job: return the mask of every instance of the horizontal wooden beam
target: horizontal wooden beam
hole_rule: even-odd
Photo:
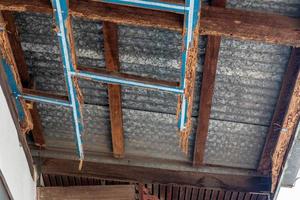
[[[82,186],[60,187],[37,187],[37,200],[52,200],[57,199],[72,200],[76,199],[85,200],[95,199],[108,200],[135,200],[135,185],[107,185],[103,186]]]
[[[68,101],[68,96],[53,94],[52,93],[39,90],[31,89],[27,88],[23,88],[22,91],[22,92],[24,95],[28,95],[39,96],[49,98],[56,99],[64,101]]]
[[[119,79],[126,79],[132,81],[139,82],[152,85],[161,85],[169,87],[177,87],[179,86],[179,82],[175,82],[169,81],[160,80],[153,78],[143,77],[135,75],[129,74],[113,71],[109,71],[104,69],[84,67],[78,66],[78,70],[84,72],[91,72],[99,75],[108,76],[112,76]]]
[[[202,10],[202,16],[200,20],[200,35],[210,35],[221,36],[245,40],[251,40],[276,44],[280,44],[292,46],[300,46],[300,34],[298,30],[300,29],[300,19],[297,19],[281,15],[250,11],[227,8],[220,8],[208,6],[204,6]],[[112,23],[140,26],[163,28],[183,32],[183,15],[172,13],[128,7],[86,0],[78,0],[74,3],[75,0],[70,0],[70,14],[77,17],[81,17],[92,20],[114,22]],[[38,12],[52,14],[51,6],[48,0],[0,0],[0,10],[8,10],[20,12]]]
[[[235,9],[212,7],[205,7],[202,11],[203,16],[200,22],[200,34],[205,35],[211,35],[220,36],[238,39],[243,40],[252,40],[262,42],[277,44],[282,44],[292,46],[300,46],[300,35],[299,31],[300,25],[300,19],[293,18],[276,14],[264,13],[260,12],[248,11]]]
[[[51,174],[57,174],[75,176],[81,176],[97,178],[112,179],[137,182],[150,183],[156,183],[167,184],[172,183],[184,185],[189,185],[193,186],[214,188],[239,191],[252,192],[266,192],[270,191],[270,178],[266,177],[249,176],[225,174],[215,174],[199,172],[178,171],[154,168],[139,167],[122,165],[104,164],[86,161],[81,171],[78,170],[78,161],[59,159],[52,159],[45,159],[41,167],[42,173]]]

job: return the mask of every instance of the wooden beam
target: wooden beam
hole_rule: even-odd
[[[223,189],[230,190],[254,192],[270,191],[270,178],[261,176],[255,176],[224,174],[214,174],[210,173],[170,170],[154,168],[132,166],[97,163],[86,161],[81,171],[78,170],[78,163],[74,160],[54,159],[48,158],[50,159],[45,159],[41,167],[42,173],[51,174],[55,174],[75,176],[82,176],[94,178],[112,179],[125,181],[149,183],[156,183],[167,184],[172,183],[186,185]]]
[[[21,45],[20,38],[15,24],[15,20],[13,14],[9,11],[1,11],[4,21],[5,24],[6,22],[6,29],[8,33],[8,36],[9,40],[17,66],[18,72],[23,86],[28,86],[29,82],[29,76],[28,67],[26,63],[25,59]]]
[[[68,101],[68,96],[54,94],[47,92],[39,90],[31,89],[27,88],[23,88],[22,92],[23,92],[24,95],[31,95],[45,97],[61,100],[66,101]]]
[[[34,179],[35,175],[34,171],[35,171],[34,167],[33,166],[33,160],[30,149],[27,143],[26,139],[26,135],[23,134],[23,131],[21,125],[19,121],[18,116],[16,109],[16,106],[12,98],[11,92],[9,87],[7,78],[5,75],[4,69],[0,62],[0,85],[5,97],[14,123],[18,134],[18,138],[22,147],[22,148],[24,151],[25,155],[28,165],[31,175],[32,179]],[[1,55],[0,58],[1,60]]]
[[[85,200],[97,199],[106,200],[135,200],[135,185],[106,185],[104,186],[81,186],[59,187],[37,187],[37,199],[40,200],[72,200],[76,199]]]
[[[25,101],[21,99],[16,98],[16,94],[21,91],[22,87],[22,82],[19,74],[18,71],[17,63],[14,56],[12,46],[10,42],[10,33],[8,29],[6,28],[12,27],[8,25],[8,23],[2,15],[2,12],[0,12],[0,25],[2,25],[2,30],[0,36],[0,55],[1,63],[6,64],[1,66],[2,69],[3,67],[3,71],[8,71],[4,73],[11,77],[6,77],[7,81],[9,80],[10,81],[10,85],[9,85],[11,90],[10,93],[14,98],[10,99],[18,106],[15,107],[18,114],[19,118],[20,125],[23,133],[28,133],[33,127],[31,115],[29,110],[27,109]],[[6,70],[4,70],[4,67],[6,67]]]
[[[203,75],[201,87],[200,102],[199,108],[198,123],[195,142],[194,150],[194,154],[193,165],[195,166],[199,166],[203,164],[205,150],[205,146],[207,138],[209,125],[209,121],[211,110],[213,96],[214,92],[215,78],[216,74],[221,37],[219,36],[208,36],[207,44],[206,49],[204,66],[203,71]],[[212,2],[212,5],[221,7],[225,7],[226,3],[226,0],[216,0]]]
[[[209,35],[222,36],[244,40],[253,40],[263,42],[300,47],[299,31],[300,27],[300,19],[293,18],[281,15],[235,9],[229,8],[227,9],[208,6],[204,6],[201,11],[202,15],[200,22],[200,35]],[[77,17],[81,17],[92,20],[114,22],[112,23],[162,28],[183,32],[183,16],[178,14],[135,8],[96,2],[87,0],[77,0],[77,4],[73,3],[75,0],[70,0],[70,14]],[[38,12],[52,14],[51,6],[48,0],[0,0],[0,10],[8,10],[20,12]]]
[[[119,158],[124,157],[124,142],[123,123],[123,119],[121,97],[121,86],[113,84],[108,84],[108,95],[109,101],[110,117],[111,129],[112,141],[113,151],[114,157]],[[118,42],[118,28],[116,24],[107,22],[103,22],[103,26],[104,48],[104,52],[106,67],[107,70],[111,72],[119,72],[119,65]]]
[[[135,75],[117,72],[115,71],[110,71],[98,68],[93,68],[78,66],[78,70],[81,71],[90,72],[104,76],[107,75],[112,76],[116,78],[125,79],[138,82],[142,82],[148,84],[157,85],[161,85],[171,87],[177,87],[179,86],[179,82],[166,81],[162,80],[158,80],[154,78],[143,77]]]
[[[289,148],[289,144],[293,141],[293,137],[295,133],[297,126],[299,122],[300,112],[300,75],[299,71],[300,67],[300,49],[295,47],[292,51],[288,67],[283,80],[281,89],[271,124],[269,130],[266,141],[264,149],[262,155],[258,168],[259,171],[264,174],[269,174],[271,171],[272,177],[272,191],[274,191],[277,186],[278,181],[284,161],[287,152]]]
[[[210,7],[204,7],[202,14],[202,21],[200,21],[200,35],[212,35],[233,38],[241,40],[251,40],[275,44],[281,44],[291,46],[300,46],[300,42],[299,38],[300,34],[297,30],[299,30],[300,26],[300,19],[293,18],[276,14],[265,13],[259,12],[242,10],[226,8]]]
[[[21,83],[20,85],[21,89],[25,86],[26,87],[30,85],[30,80],[28,67],[26,63],[25,58],[21,44],[20,39],[17,28],[15,24],[15,20],[13,15],[12,12],[8,11],[2,11],[1,13],[3,17],[3,21],[6,25],[6,29],[8,34],[9,43],[10,43],[14,59],[15,59],[17,70],[17,72],[19,75]],[[44,146],[45,144],[44,136],[43,135],[43,131],[37,108],[36,103],[32,103],[32,107],[29,111],[31,115],[33,125],[33,129],[31,130],[35,144],[38,146]]]

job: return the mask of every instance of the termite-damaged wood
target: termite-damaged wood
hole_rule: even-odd
[[[31,81],[29,75],[28,67],[26,63],[25,58],[21,44],[20,39],[13,15],[14,14],[9,11],[2,11],[1,14],[2,12],[3,19],[6,24],[6,28],[8,35],[9,40],[13,54],[20,79],[21,83],[20,87],[23,92],[24,85],[25,87],[29,86]],[[33,126],[32,130],[31,130],[35,144],[39,146],[44,146],[45,142],[43,134],[43,130],[41,124],[41,123],[38,112],[36,103],[32,103],[32,108],[28,109],[31,115]]]
[[[188,103],[187,118],[186,127],[184,130],[180,131],[180,145],[183,152],[187,154],[188,152],[189,136],[191,132],[192,124],[192,113],[194,94],[195,80],[196,76],[196,72],[198,53],[199,30],[198,26],[197,25],[193,34],[193,41],[191,41],[190,47],[187,53],[188,53],[186,64],[186,77],[183,78],[185,78],[186,86],[184,93],[186,100]],[[179,110],[177,110],[177,117],[179,117],[179,113],[181,109],[181,106],[178,106]],[[181,105],[181,101],[178,101],[178,104]]]
[[[266,142],[258,169],[261,173],[268,174],[270,171],[272,175],[272,192],[274,192],[277,186],[287,152],[295,134],[296,128],[299,122],[300,114],[300,75],[299,71],[300,67],[300,49],[295,47],[292,51],[288,67],[282,85],[278,101],[269,131]]]
[[[0,24],[4,24],[3,28],[5,28],[0,33],[0,57],[6,60],[7,64],[9,64],[10,67],[13,74],[13,78],[14,78],[17,85],[19,91],[22,91],[22,85],[20,76],[19,76],[17,64],[14,56],[12,47],[10,43],[8,31],[6,27],[11,27],[12,25],[7,26],[8,22],[5,21],[5,20],[1,12],[0,15]],[[22,108],[24,113],[24,117],[23,121],[20,121],[20,125],[22,133],[27,133],[31,130],[33,129],[33,125],[31,115],[29,110],[27,109],[25,101],[19,98],[18,101],[22,104]],[[6,77],[9,78],[11,77]]]
[[[244,40],[253,40],[263,42],[293,46],[300,46],[299,32],[300,26],[300,19],[293,18],[275,14],[271,14],[259,12],[241,10],[229,8],[226,9],[209,6],[203,6],[202,11],[202,16],[200,20],[200,35],[207,35],[224,36]],[[78,0],[73,4],[74,0],[70,0],[70,14],[77,17],[81,17],[92,20],[113,22],[113,23],[163,28],[183,32],[183,15],[158,11],[108,4],[86,0]],[[0,10],[8,10],[20,12],[38,12],[52,14],[52,8],[49,0],[42,0],[38,1],[32,0],[0,0]]]
[[[72,67],[75,69],[73,70],[77,70],[77,58],[76,53],[75,40],[74,40],[72,24],[70,12],[69,15],[65,21],[65,25],[67,37],[69,44],[70,48],[70,52]],[[83,120],[82,116],[83,110],[82,105],[84,104],[84,100],[83,95],[79,86],[78,79],[77,77],[72,77],[72,80],[75,93],[75,97],[77,100],[79,104],[79,106],[78,104],[80,114],[79,115],[78,122],[80,125],[80,127],[83,127]],[[56,27],[56,31],[59,31],[59,27]],[[69,92],[68,93],[69,99],[71,99]]]
[[[13,54],[16,62],[19,75],[23,86],[28,86],[29,82],[29,77],[28,66],[27,66],[21,45],[20,38],[15,24],[15,20],[12,13],[8,11],[2,11],[1,14],[2,12],[3,19],[6,24],[6,29],[8,33],[8,36],[10,44],[12,48]]]
[[[275,110],[270,127],[269,128],[268,133],[265,144],[260,161],[258,168],[258,172],[259,171],[264,174],[269,174],[271,171],[272,159],[271,161],[272,154],[274,150],[279,137],[284,118],[288,108],[291,97],[293,92],[293,88],[297,80],[297,74],[299,70],[299,65],[297,60],[300,53],[299,49],[293,49],[291,54],[290,61],[284,76],[280,92]]]
[[[18,116],[15,107],[14,101],[12,101],[11,91],[10,91],[8,83],[7,78],[5,75],[4,69],[1,63],[0,64],[0,85],[5,97],[10,113],[16,128],[19,140],[23,150],[24,150],[25,155],[28,165],[31,175],[32,179],[36,178],[35,177],[33,163],[32,155],[26,140],[26,136],[23,132],[19,122]],[[1,60],[1,55],[0,58]]]
[[[197,128],[194,148],[194,152],[193,165],[198,166],[202,165],[204,160],[205,146],[207,138],[209,125],[209,121],[211,110],[215,80],[219,51],[220,43],[222,38],[218,36],[208,36],[205,57],[202,80],[201,89],[199,108],[198,124]],[[212,0],[212,5],[220,7],[225,7],[226,3],[226,0]]]
[[[113,151],[114,157],[121,158],[119,157],[124,157],[124,142],[123,123],[123,119],[121,97],[121,86],[113,84],[108,84],[108,91],[110,115],[111,129],[112,141]],[[115,72],[119,71],[119,66],[118,43],[118,28],[116,24],[107,22],[104,22],[103,25],[104,49],[106,68],[108,71]]]

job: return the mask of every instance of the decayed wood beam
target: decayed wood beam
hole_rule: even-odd
[[[6,29],[8,33],[8,37],[11,47],[16,64],[16,65],[20,79],[22,84],[21,89],[23,85],[24,87],[28,86],[30,83],[30,79],[29,74],[28,67],[26,63],[25,58],[18,33],[15,23],[15,19],[10,11],[2,11],[1,13],[3,17],[4,22],[6,25]],[[44,146],[45,144],[44,136],[43,135],[43,131],[37,108],[36,103],[32,103],[32,107],[30,108],[29,109],[31,116],[33,125],[33,129],[31,130],[35,144],[39,146]]]
[[[17,29],[15,24],[15,20],[11,12],[7,11],[1,11],[2,15],[5,23],[6,23],[6,29],[8,32],[8,36],[15,60],[17,64],[17,67],[20,78],[23,85],[23,86],[27,86],[29,83],[29,76],[28,67],[26,63],[25,59],[21,45],[20,40]]]
[[[215,81],[219,51],[220,44],[221,40],[221,36],[210,36],[209,34],[207,41],[207,45],[206,49],[204,66],[203,71],[203,75],[201,87],[200,101],[199,110],[198,123],[195,142],[194,150],[194,154],[193,165],[195,166],[199,166],[203,164],[205,150],[205,146],[207,138],[209,125],[209,121],[211,110]],[[225,7],[226,4],[226,0],[216,0],[212,2],[212,5],[221,7]]]
[[[215,188],[227,190],[250,192],[270,191],[270,179],[269,177],[225,174],[215,174],[204,172],[196,172],[186,171],[170,170],[154,168],[121,165],[109,164],[105,164],[86,161],[81,171],[78,171],[78,165],[76,161],[60,159],[53,159],[49,158],[44,160],[41,168],[41,172],[47,174],[57,174],[75,176],[81,176],[95,178],[112,179],[132,182],[155,183],[168,184],[170,183],[203,187]]]
[[[288,151],[290,142],[292,142],[292,140],[299,122],[300,112],[300,75],[299,71],[300,67],[300,49],[295,47],[292,51],[288,67],[284,77],[280,93],[273,117],[269,130],[265,145],[259,165],[258,170],[264,174],[269,174],[271,171],[272,179],[272,191],[274,191],[277,185],[287,151]]]
[[[10,81],[9,85],[11,90],[10,92],[13,97],[12,101],[15,103],[16,107],[15,106],[19,118],[21,130],[24,133],[28,133],[31,129],[32,131],[33,125],[32,120],[30,112],[26,106],[26,104],[24,100],[17,98],[16,99],[18,92],[19,94],[22,89],[22,82],[19,74],[18,71],[17,63],[14,56],[12,46],[10,42],[9,31],[7,27],[9,28],[7,21],[5,21],[4,16],[3,18],[1,11],[0,13],[0,25],[2,25],[2,28],[0,36],[0,56],[1,62],[3,65],[1,67],[6,70],[4,70],[6,74],[7,81]]]
[[[33,160],[30,149],[27,143],[26,139],[26,135],[23,134],[22,130],[21,125],[19,122],[18,115],[16,111],[14,102],[12,100],[11,92],[9,87],[7,78],[5,75],[4,69],[1,63],[0,64],[0,83],[1,89],[2,89],[11,115],[17,131],[18,137],[19,140],[23,150],[24,150],[25,155],[28,165],[31,175],[32,179],[34,179],[35,175],[35,170],[33,166]],[[0,55],[0,59],[2,59],[1,57]],[[2,110],[2,105],[1,108]]]
[[[293,18],[276,14],[271,14],[259,12],[241,10],[229,8],[228,9],[208,6],[204,6],[201,11],[202,15],[200,22],[200,35],[209,35],[222,36],[244,40],[253,40],[263,42],[295,46],[300,47],[299,31],[300,27],[300,19]],[[74,0],[70,0],[70,14],[77,17],[81,17],[92,20],[105,21],[121,24],[155,27],[168,29],[182,32],[183,28],[183,16],[175,13],[167,13],[159,11],[149,10],[109,4],[85,0],[77,0],[75,5]],[[52,14],[51,6],[48,0],[0,0],[0,10],[8,10],[20,12],[38,12]]]
[[[121,97],[121,86],[113,84],[108,84],[108,93],[109,103],[110,115],[111,131],[112,139],[113,153],[114,157],[119,158],[124,157],[124,140],[123,125],[123,121]],[[119,71],[119,66],[118,43],[118,28],[116,24],[107,22],[104,22],[103,25],[104,48],[104,52],[106,67],[107,71],[115,72]]]
[[[71,200],[77,199],[84,200],[96,199],[107,200],[135,200],[135,185],[106,185],[104,186],[80,186],[58,187],[37,187],[37,199],[40,200],[55,200],[53,199],[60,200],[58,199]]]

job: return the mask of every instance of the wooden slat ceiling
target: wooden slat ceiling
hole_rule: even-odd
[[[248,193],[242,192],[229,191],[204,188],[197,187],[185,186],[174,184],[149,184],[145,183],[141,184],[146,188],[150,195],[156,196],[159,200],[268,200],[268,196],[263,194]],[[138,187],[140,187],[138,183],[131,182],[133,183],[114,180],[99,179],[95,179],[86,177],[70,176],[50,174],[42,174],[44,185],[44,187],[57,187],[80,186],[105,185],[121,185],[132,184],[136,186],[137,198],[139,192]]]

